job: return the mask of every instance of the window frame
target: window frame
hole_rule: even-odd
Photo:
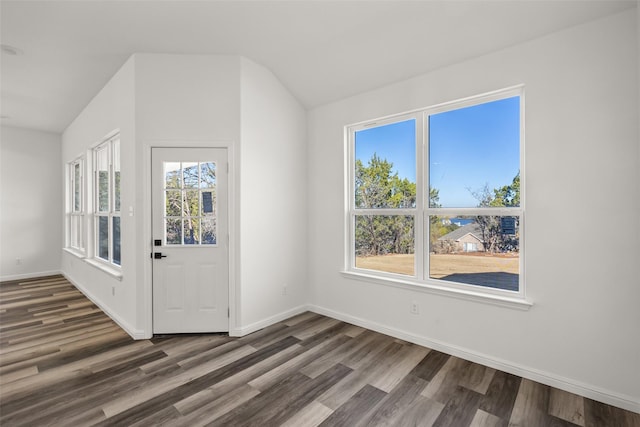
[[[120,270],[122,260],[121,253],[122,249],[121,240],[122,235],[121,230],[122,224],[121,219],[121,181],[116,187],[116,166],[120,164],[120,139],[119,132],[111,136],[92,148],[93,172],[93,249],[92,260],[114,269]],[[106,209],[101,209],[99,169],[98,157],[102,152],[106,152],[107,166],[107,174]],[[107,258],[100,257],[100,222],[101,218],[107,218]],[[114,241],[114,218],[118,218],[119,224],[119,243],[118,252],[120,255],[119,263],[115,262],[114,255],[115,250]],[[115,203],[117,199],[120,203]]]
[[[392,273],[363,269],[356,267],[355,244],[355,227],[356,217],[369,215],[380,216],[409,216],[414,218],[414,252],[415,256],[414,267],[414,273],[418,274],[421,265],[419,251],[418,236],[422,236],[423,228],[419,214],[420,208],[423,204],[423,184],[420,175],[422,148],[419,137],[422,133],[423,121],[418,113],[406,113],[355,125],[347,128],[348,137],[348,169],[347,195],[349,194],[347,201],[347,210],[349,214],[348,225],[349,233],[347,237],[349,247],[346,264],[349,271],[368,271],[380,276],[391,278],[408,276]],[[416,174],[416,202],[414,207],[408,208],[356,208],[355,185],[355,134],[359,131],[404,122],[410,120],[415,120],[416,138],[415,142]]]
[[[524,268],[525,262],[525,159],[524,108],[525,101],[524,84],[513,87],[473,96],[382,118],[345,126],[344,132],[345,138],[345,249],[343,274],[347,277],[366,280],[387,285],[416,288],[456,296],[521,308],[527,308],[532,304],[526,301]],[[520,207],[454,208],[430,207],[426,191],[429,187],[429,116],[441,113],[487,103],[517,96],[519,97],[520,141],[519,151],[520,181]],[[429,278],[429,215],[452,216],[468,215],[515,216],[519,217],[519,267],[518,292],[478,285]],[[363,209],[355,207],[355,132],[369,128],[383,126],[413,118],[416,119],[416,209]],[[414,275],[412,276],[356,267],[355,236],[355,217],[364,214],[389,215],[414,215],[415,243]]]
[[[80,256],[86,256],[85,219],[86,215],[85,200],[85,160],[84,156],[80,156],[67,163],[67,193],[66,230],[66,248]],[[76,179],[76,167],[78,168],[79,175]],[[76,185],[80,186],[76,196]]]

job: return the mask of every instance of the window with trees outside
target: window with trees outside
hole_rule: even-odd
[[[165,162],[163,166],[165,179],[164,186],[165,208],[164,212],[165,234],[165,245],[217,245],[217,181],[216,170],[217,166],[215,162]]]
[[[83,196],[84,194],[84,163],[82,158],[78,158],[68,164],[67,172],[68,198],[67,219],[66,223],[67,229],[67,247],[83,254],[85,253],[84,226],[84,221],[85,213]]]
[[[521,185],[523,166],[523,87],[518,87],[444,104],[381,120],[348,127],[349,168],[348,181],[349,200],[347,226],[347,271],[442,289],[447,288],[513,297],[524,297],[522,258],[524,212]]]
[[[121,263],[120,201],[120,137],[116,135],[98,146],[93,150],[94,158],[94,187],[95,253],[94,258],[119,267]]]

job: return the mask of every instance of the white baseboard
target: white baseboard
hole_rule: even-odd
[[[302,305],[286,311],[285,311],[248,325],[235,328],[229,331],[229,335],[235,337],[241,337],[257,331],[264,328],[272,325],[304,312],[309,311],[309,305]]]
[[[0,282],[7,281],[12,281],[26,279],[43,277],[56,275],[60,275],[62,273],[58,270],[53,270],[49,271],[45,271],[32,273],[28,273],[11,275],[4,275],[0,276]]]
[[[100,302],[101,301],[89,291],[79,282],[74,280],[63,272],[62,275],[90,300],[135,340],[146,339],[150,338],[141,330],[134,328],[127,322],[118,315],[110,310],[109,308]]]
[[[426,337],[413,334],[364,319],[352,316],[319,306],[309,305],[307,310],[323,315],[413,343],[467,360],[563,390],[601,402],[640,414],[640,403],[630,396],[623,395],[586,384],[581,382],[503,360],[498,359],[470,350],[448,344],[438,340],[432,340]]]

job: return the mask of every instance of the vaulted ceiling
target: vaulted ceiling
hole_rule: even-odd
[[[1,60],[1,124],[61,133],[133,53],[229,54],[245,56],[269,68],[306,108],[311,108],[510,46],[588,21],[636,7],[636,1],[597,0],[443,1],[267,1],[222,1],[200,0],[152,1],[148,0],[104,1],[89,0],[77,1],[0,1],[2,55]]]

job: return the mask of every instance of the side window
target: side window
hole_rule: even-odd
[[[78,158],[68,164],[67,173],[68,203],[66,223],[67,229],[67,247],[83,254],[85,253],[84,224],[85,213],[84,206],[84,162],[82,158]]]
[[[120,138],[116,136],[102,143],[93,150],[94,160],[94,218],[95,258],[116,266],[120,266],[121,260],[120,203]]]
[[[213,245],[217,244],[216,220],[217,216],[216,193],[216,162],[164,162],[164,184],[165,206],[164,218],[165,224],[165,245]]]

